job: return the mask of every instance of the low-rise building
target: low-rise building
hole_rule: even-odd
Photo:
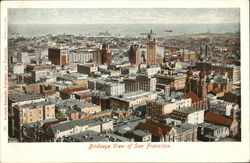
[[[155,91],[156,89],[156,78],[154,78],[145,74],[140,74],[135,77],[131,77],[127,78],[124,79],[125,86],[125,90],[126,92],[130,92],[142,90],[147,91]]]
[[[206,110],[202,110],[191,107],[185,107],[183,108],[177,109],[173,110],[173,111],[170,116],[170,117],[174,119],[181,120],[183,122],[185,122],[191,124],[200,124],[204,122],[204,111]]]
[[[135,106],[136,105],[143,103],[147,101],[149,101],[153,100],[157,98],[157,96],[156,92],[148,92],[142,91],[138,91],[136,92],[124,93],[124,94],[117,97],[116,96],[112,96],[110,99],[111,107],[113,109],[123,109],[127,110]]]
[[[111,82],[99,80],[99,81],[96,82],[96,89],[102,91],[106,93],[106,95],[111,96],[117,96],[123,94],[125,91],[125,87],[124,83],[115,82]]]
[[[191,99],[189,98],[185,99],[179,98],[158,98],[155,100],[149,101],[147,104],[147,115],[151,117],[152,119],[159,120],[166,115],[172,113],[173,110],[180,108],[186,107],[190,107],[191,105]]]
[[[99,134],[101,133],[90,130],[88,130],[77,134],[71,135],[67,137],[66,136],[63,140],[63,142],[109,142],[108,138],[103,134]]]
[[[53,135],[53,140],[56,141],[63,141],[63,137],[66,137],[72,135],[78,134],[85,131],[89,130],[94,131],[99,133],[105,131],[114,129],[113,128],[113,121],[105,121],[103,122],[99,120],[95,120],[77,119],[79,120],[74,120],[60,123],[56,124],[50,126],[48,130],[50,131],[51,135]]]
[[[207,112],[205,115],[204,119],[206,122],[213,123],[218,125],[222,125],[228,127],[230,132],[230,136],[235,137],[238,133],[238,123],[235,119],[229,118],[225,116],[217,114],[213,112]]]
[[[78,64],[77,67],[77,72],[79,73],[88,74],[89,76],[93,73],[98,71],[98,67],[96,65],[92,64]]]
[[[156,75],[157,83],[164,84],[171,84],[175,90],[181,90],[185,88],[186,75],[183,74],[173,75],[158,74]]]
[[[98,105],[97,105],[90,103],[79,103],[75,106],[76,107],[74,108],[80,112],[82,112],[90,114],[94,113],[99,112],[101,111],[101,107]]]
[[[198,126],[193,124],[187,123],[184,123],[177,125],[173,127],[175,135],[173,139],[174,142],[196,142],[197,140],[197,132]],[[171,138],[170,139],[171,141]]]
[[[20,63],[16,64],[15,63],[12,67],[12,74],[23,74],[24,72],[24,65]]]
[[[163,142],[193,142],[197,141],[197,130],[198,126],[192,124],[186,123],[184,123],[173,126],[168,125],[159,123],[152,121],[148,121],[144,123],[142,122],[138,125],[139,129],[152,134],[152,141]]]
[[[76,98],[75,94],[80,94],[78,93],[87,92],[85,91],[89,92],[89,90],[88,90],[84,87],[71,87],[69,88],[65,88],[67,89],[60,90],[60,97],[63,99],[74,99]]]
[[[13,127],[14,135],[19,139],[22,141],[22,126],[25,124],[36,122],[40,120],[55,118],[55,105],[49,102],[44,101],[42,102],[34,103],[19,105],[14,105],[12,108],[12,117],[14,122],[12,126],[10,127]]]
[[[236,104],[228,102],[221,100],[217,100],[218,99],[214,100],[210,100],[209,103],[209,107],[210,105],[209,109],[212,113],[213,112],[223,115],[230,117],[234,117],[237,111],[239,111],[239,106]]]
[[[205,123],[207,122],[200,124],[198,126],[198,139],[202,141],[217,141],[228,136],[229,136],[229,128],[225,126],[221,125],[217,125],[212,123]]]
[[[140,69],[141,72],[145,72],[146,74],[152,76],[150,75],[154,75],[160,72],[161,71],[161,67],[158,65],[148,65],[147,68],[143,69]]]
[[[169,137],[171,142],[174,136],[174,132],[172,127],[167,125],[158,123],[153,121],[147,121],[145,122],[140,122],[138,126],[139,129],[147,133],[151,133],[152,135],[152,142],[165,142],[169,141]]]
[[[129,136],[134,139],[135,142],[151,142],[151,138],[152,134],[150,133],[145,132],[141,130],[136,130],[132,132]]]

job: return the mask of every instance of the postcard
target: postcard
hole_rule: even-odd
[[[83,1],[2,1],[1,6],[1,108],[0,116],[1,136],[1,145],[0,156],[1,162],[191,162],[249,162],[249,29],[249,1],[222,0],[202,1],[148,1],[144,0],[94,1]]]

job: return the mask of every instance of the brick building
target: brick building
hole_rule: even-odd
[[[55,48],[49,48],[48,51],[48,58],[51,62],[52,64],[59,65],[65,65],[69,63],[69,60],[68,53],[64,52],[61,51],[61,49]]]
[[[157,99],[152,101],[148,101],[147,104],[146,109],[147,115],[151,117],[151,119],[158,120],[159,120],[165,116],[171,113],[172,113],[173,110],[185,107],[190,107],[191,105],[191,99],[171,99],[157,98]]]
[[[51,103],[47,102],[44,101],[44,102],[35,103],[31,104],[18,105],[14,105],[13,107],[14,131],[14,135],[21,140],[22,140],[22,126],[25,124],[36,122],[40,120],[44,120],[48,119],[55,118],[55,105]]]
[[[139,47],[139,45],[131,45],[131,46],[128,52],[129,58],[130,63],[133,65],[139,65],[140,63],[141,57]]]
[[[152,30],[151,30],[147,37],[147,64],[157,64],[156,61],[157,54],[156,53],[156,45],[157,47],[156,39],[154,35]]]
[[[78,64],[77,67],[77,72],[79,73],[88,74],[89,76],[93,73],[97,71],[98,71],[98,67],[93,64]]]
[[[108,48],[108,44],[104,43],[102,46],[101,52],[102,60],[102,64],[111,64],[112,62],[112,54],[109,50]]]
[[[185,85],[186,76],[184,75],[166,75],[158,74],[156,75],[157,83],[162,84],[171,84],[174,89],[176,90],[180,90],[184,89]]]

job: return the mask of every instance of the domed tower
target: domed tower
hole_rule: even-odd
[[[187,73],[187,75],[185,85],[185,93],[188,93],[192,91],[192,86],[191,82],[193,78],[193,74],[192,70],[189,69],[186,73]]]
[[[206,86],[206,78],[205,80],[206,74],[205,69],[202,71],[200,71],[199,76],[200,77],[199,88],[200,92],[199,90],[199,96],[201,100],[205,102],[206,100],[207,93]]]
[[[101,54],[102,58],[102,64],[111,64],[112,59],[112,55],[110,51],[108,50],[108,46],[105,42],[102,46]]]
[[[152,30],[151,30],[147,37],[148,41],[147,39],[147,64],[156,64],[156,40],[155,35],[154,35]]]

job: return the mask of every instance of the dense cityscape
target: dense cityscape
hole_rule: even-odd
[[[86,36],[65,34],[30,37],[16,36],[8,39],[8,106],[9,142],[184,142],[241,141],[241,135],[240,52],[240,38],[239,33],[214,33],[210,32],[171,36],[161,36],[152,29],[145,29],[148,33],[138,33],[138,37],[125,37],[112,35],[112,30],[102,32],[94,36]],[[173,29],[166,29],[165,33],[171,33]]]

